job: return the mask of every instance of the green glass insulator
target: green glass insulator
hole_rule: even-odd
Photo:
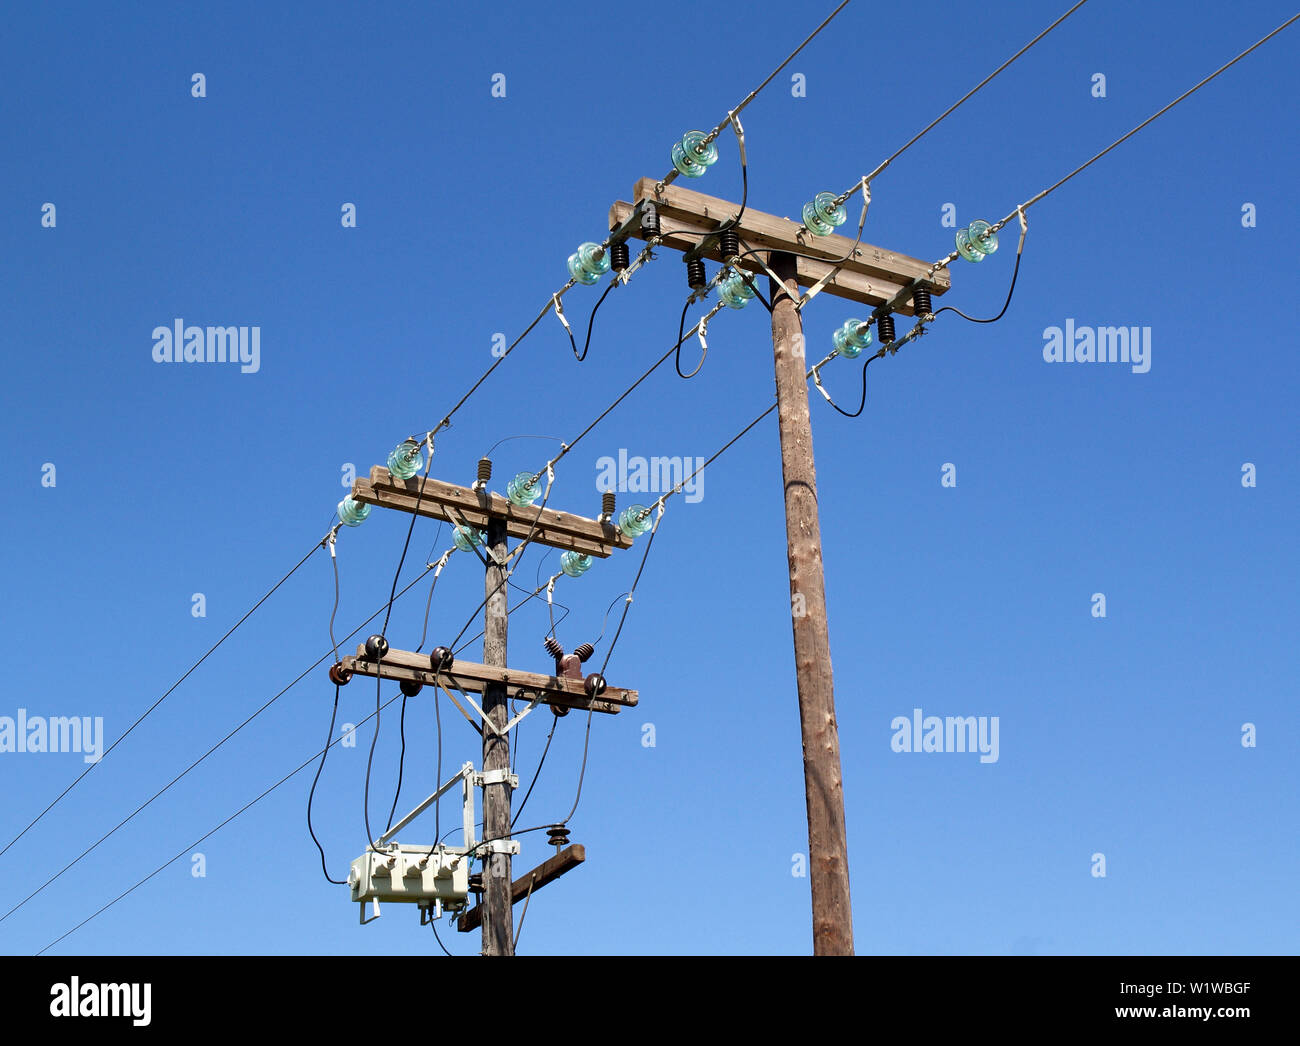
[[[372,506],[368,504],[363,504],[348,496],[338,503],[337,510],[339,518],[342,523],[350,527],[357,527],[369,516]]]
[[[387,460],[388,470],[393,477],[404,480],[412,477],[423,467],[424,461],[419,444],[413,440],[407,440],[397,446],[390,454]]]
[[[755,291],[745,283],[744,278],[738,273],[733,272],[722,280],[718,286],[718,295],[720,300],[729,307],[738,310],[744,308],[755,295]]]
[[[971,242],[968,229],[963,228],[958,230],[955,236],[956,249],[961,256],[971,262],[979,262],[983,260],[985,255],[976,245]]]
[[[520,472],[507,483],[507,497],[513,504],[523,507],[532,505],[541,495],[541,489],[539,479],[536,475],[530,472]]]
[[[597,283],[602,275],[609,271],[611,263],[609,252],[596,243],[586,242],[581,245],[575,253],[570,255],[567,262],[570,275],[579,283],[590,285]]]
[[[998,238],[997,234],[988,223],[982,220],[975,220],[968,226],[968,237],[970,244],[986,256],[996,252],[998,245]]]
[[[718,155],[716,144],[707,140],[708,136],[699,130],[687,131],[680,142],[674,143],[671,150],[671,156],[674,167],[684,176],[694,178],[702,176],[708,168],[716,162]]]
[[[466,526],[458,525],[454,528],[453,537],[453,543],[456,548],[465,551],[471,551],[477,546],[482,544],[485,540],[483,532]]]
[[[572,549],[563,553],[560,558],[561,570],[570,577],[578,577],[585,573],[591,566],[593,561],[590,555],[580,554]]]
[[[847,214],[842,205],[837,204],[834,194],[827,192],[822,192],[803,206],[802,213],[805,227],[815,234],[821,236],[830,235],[834,229],[846,222]]]
[[[838,329],[833,333],[833,343],[838,354],[849,359],[854,359],[861,355],[862,351],[872,343],[872,336],[869,325],[857,319],[849,319]]]
[[[652,525],[651,512],[644,505],[635,504],[626,508],[619,516],[618,527],[624,534],[631,538],[635,538],[649,531]]]

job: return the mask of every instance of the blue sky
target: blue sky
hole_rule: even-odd
[[[865,414],[851,422],[811,399],[859,953],[1263,953],[1295,950],[1297,844],[1295,327],[1294,26],[1033,209],[1015,300],[1002,322],[981,327],[944,313],[926,338],[871,366]],[[3,563],[10,683],[0,716],[102,716],[110,743],[325,533],[349,462],[365,475],[403,436],[432,427],[566,279],[566,255],[607,232],[607,209],[642,177],[663,175],[673,139],[717,122],[829,11],[758,1],[724,14],[669,0],[645,23],[590,5],[135,5],[50,4],[13,12],[0,67],[0,222],[6,343]],[[588,862],[532,899],[519,945],[527,953],[808,953],[809,881],[791,873],[807,846],[776,422],[770,418],[706,471],[700,500],[671,499],[608,675],[641,693],[639,708],[595,721],[574,832]],[[864,239],[930,261],[952,250],[946,203],[961,222],[1000,218],[1294,13],[1282,2],[1134,6],[1093,0],[879,177]],[[751,206],[791,216],[816,192],[849,187],[1069,5],[937,3],[917,12],[856,1],[745,111]],[[304,819],[310,774],[303,773],[59,945],[56,953],[337,953],[438,950],[406,908],[362,928],[343,888],[325,883]],[[334,588],[320,552],[1,861],[8,910],[325,652]],[[572,438],[673,342],[686,288],[679,257],[668,250],[603,305],[587,362],[575,364],[559,322],[546,318],[439,436],[433,475],[469,485],[477,457],[504,436]],[[228,816],[323,745],[333,691],[321,669],[48,889],[0,923],[0,949],[36,952]],[[769,318],[758,304],[711,323],[707,365],[688,383],[662,368],[557,469],[551,506],[595,516],[603,455],[707,457],[768,405],[772,392]],[[380,512],[339,538],[341,635],[386,601],[409,518]],[[313,817],[336,878],[360,851],[368,727],[326,762]],[[260,369],[154,363],[152,330],[175,322],[261,327]],[[5,843],[84,768],[81,754],[0,753]],[[640,546],[557,586],[566,646],[590,640],[640,564]],[[1150,327],[1151,367],[1045,362],[1045,331],[1066,325]],[[923,715],[998,717],[999,755],[893,752],[891,720]],[[575,801],[584,719],[562,720],[524,821],[558,820]],[[955,263],[947,303],[979,316],[1000,309],[1014,260],[1014,225],[984,264]],[[431,606],[431,637],[454,636],[482,597],[481,567],[461,553],[444,570]],[[403,809],[432,790],[436,750],[430,694],[409,704]],[[371,821],[385,819],[397,773],[397,719],[389,709],[375,753]],[[544,670],[545,605],[511,614],[511,663]],[[856,307],[824,294],[805,310],[806,336],[818,359]],[[545,461],[555,444],[514,439],[495,450],[496,485]],[[472,757],[476,735],[444,701],[444,777]],[[396,603],[388,635],[396,648],[417,645],[427,588]],[[735,140],[723,136],[720,161],[691,189],[739,198]],[[402,584],[448,545],[447,529],[418,522]],[[518,770],[529,781],[552,717],[543,709],[522,724]],[[857,368],[838,360],[824,378],[839,402],[857,402]],[[339,720],[357,722],[373,708],[373,686],[344,688]],[[515,579],[529,589],[556,564],[530,548]],[[576,287],[564,306],[582,328],[601,288]],[[522,870],[548,855],[537,832],[523,837]],[[443,933],[452,952],[477,952],[478,936]]]

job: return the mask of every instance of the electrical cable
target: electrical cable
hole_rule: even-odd
[[[30,822],[0,850],[0,857],[25,835],[70,792],[123,741],[260,607],[266,600],[296,573],[319,548],[323,547],[328,538],[316,543],[308,553],[263,596],[204,654],[106,749],[97,761],[91,763],[52,801]]]
[[[347,880],[337,880],[332,878],[328,872],[326,855],[323,847],[315,833],[312,823],[312,809],[315,791],[325,764],[328,746],[320,752],[321,760],[309,791],[307,806],[307,823],[310,835],[320,855],[322,872],[325,878],[329,883],[337,885],[347,885]],[[336,684],[333,705],[327,739],[332,741],[336,720],[341,686]]]
[[[830,406],[847,418],[856,418],[860,416],[865,408],[866,392],[866,370],[870,363],[884,355],[884,348],[866,359],[863,364],[862,373],[862,383],[860,404],[856,411],[850,413],[837,405],[821,384],[819,373],[817,379],[817,386]]]
[[[502,438],[492,445],[482,457],[489,458],[494,450],[502,444],[515,440],[528,439],[534,439],[562,443],[558,437],[538,434],[521,434]]]
[[[517,947],[522,928],[526,915],[536,879],[535,875],[530,877],[529,884],[524,906],[518,923],[515,929],[512,944],[512,954],[517,952]]]
[[[429,923],[432,929],[438,944],[442,951],[449,957],[455,957],[446,947],[441,940],[436,927],[436,920],[430,918]]]
[[[686,337],[683,333],[685,319],[690,306],[694,300],[694,296],[688,298],[682,311],[679,326],[679,335],[675,349],[675,366],[678,376],[684,379],[690,379],[697,375],[704,364],[707,354],[707,347],[702,347],[699,361],[695,369],[689,374],[683,373],[681,366],[681,346]]]
[[[1179,96],[1061,179],[1016,208],[994,227],[995,231],[1006,225],[1014,217],[1050,194],[1168,111],[1282,31],[1300,18],[1300,12],[1283,23]]]
[[[571,278],[561,290],[551,296],[533,321],[503,352],[487,369],[435,427],[428,433],[432,436],[450,426],[452,418],[514,349],[541,321],[551,311],[556,301],[575,285],[576,281]],[[848,4],[849,0],[843,0],[830,15],[814,29],[804,41],[790,53],[762,83],[748,94],[706,137],[708,142],[712,142],[758,95]],[[676,179],[678,172],[674,167],[661,181],[661,185],[668,185]]]
[[[1017,251],[1010,285],[1006,299],[1002,308],[996,315],[990,318],[978,318],[970,316],[953,306],[944,306],[934,313],[935,317],[950,310],[962,318],[974,323],[987,324],[996,322],[1004,316],[1008,309],[1012,299],[1016,285],[1022,254],[1024,239],[1022,235],[1020,247]],[[865,395],[865,376],[864,378],[864,397]]]
[[[379,635],[385,638],[391,615],[392,606],[396,596],[397,586],[409,547],[427,481],[431,471],[434,452],[432,435],[427,435],[425,442],[428,451],[424,475],[421,480],[407,533],[391,587],[389,600]],[[364,784],[363,815],[367,836],[372,850],[377,850],[369,820],[369,797],[373,760],[381,727],[380,710],[383,656],[386,651],[381,649],[376,658],[376,697],[375,716],[376,724],[369,750]],[[402,736],[397,787],[390,816],[389,827],[400,793],[404,768],[405,745],[404,728],[406,695],[402,694],[400,731]],[[432,600],[432,585],[428,599]]]
[[[936,126],[1012,64],[1081,7],[1088,0],[1079,0],[1074,5],[959,99],[878,166],[873,172],[865,177],[865,181],[869,184],[895,160],[910,148]],[[859,182],[845,192],[845,199],[858,189]]]
[[[399,716],[399,730],[400,742],[399,771],[395,791],[388,818],[385,828],[385,833],[391,829],[403,784],[406,749],[406,743],[404,727],[408,697],[403,690]]]
[[[246,718],[149,798],[139,805],[129,814],[25,898],[0,917],[0,923],[6,919],[88,855],[222,747],[299,683],[331,657],[331,652],[327,651],[321,657]],[[344,642],[352,638],[383,612],[385,607],[381,606],[344,638]],[[399,599],[418,583],[417,579],[397,594]]]
[[[579,363],[584,362],[589,350],[595,316],[605,299],[613,288],[619,285],[618,279],[611,279],[594,306],[590,315],[584,346],[580,355],[572,331],[566,327],[572,345],[575,358]]]
[[[857,252],[863,233],[869,198],[870,187],[875,178],[930,131],[1034,46],[1084,4],[1088,0],[1079,0],[1073,6],[998,67],[891,155],[874,170],[835,198],[835,206],[841,206],[861,187],[866,198],[856,240],[844,257],[832,263],[832,267],[811,291],[800,299],[800,308],[825,286]],[[808,231],[805,224],[800,230]]]
[[[549,476],[547,487],[539,508],[539,512],[524,540],[507,555],[505,562],[496,563],[502,573],[502,577],[470,616],[465,624],[449,646],[454,647],[488,603],[507,583],[515,568],[505,569],[506,562],[522,552],[533,539],[541,519],[541,510],[545,508],[550,496],[553,484]],[[550,462],[546,469],[550,470]],[[489,564],[484,560],[485,567]]]
[[[513,829],[523,811],[533,791],[545,762],[556,728],[560,720],[558,716],[553,716],[553,721],[540,759],[524,797],[511,821],[511,829]]]
[[[238,810],[127,889],[102,906],[89,916],[39,950],[35,955],[43,954],[66,938],[80,929],[162,872],[167,867],[191,853],[207,839],[315,762],[321,752],[314,752],[310,757],[247,803]],[[342,736],[330,741],[326,748],[331,747],[342,740]],[[356,725],[360,726],[368,722],[373,714]],[[393,697],[388,704],[397,699]]]

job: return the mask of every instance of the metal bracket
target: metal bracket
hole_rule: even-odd
[[[518,840],[508,839],[494,839],[479,843],[477,849],[480,855],[484,853],[518,855],[520,851],[520,844]]]
[[[497,784],[508,784],[511,789],[517,789],[519,785],[518,775],[510,772],[505,768],[497,769],[474,773],[474,785],[479,788]]]
[[[441,673],[435,673],[435,686],[442,691],[459,711],[469,724],[473,728],[481,735],[483,731],[481,726],[474,720],[451,692],[449,688],[441,682]],[[459,691],[466,700],[473,703],[463,691]]]
[[[360,925],[365,925],[378,919],[381,915],[379,902],[378,898],[374,898],[371,903],[373,907],[373,915],[367,920],[365,913],[366,905],[365,901],[359,902],[359,921]]]
[[[784,282],[775,273],[771,268],[767,259],[764,259],[760,253],[754,252],[753,255],[758,261],[762,268],[780,290],[790,296]],[[750,245],[742,239],[742,245],[745,249],[746,253],[751,253]],[[769,249],[765,249],[768,254],[782,252]],[[793,300],[798,301],[791,296]]]
[[[534,697],[524,709],[508,721],[503,730],[507,733],[525,717],[529,714],[540,704],[543,696],[539,693],[535,693]]]

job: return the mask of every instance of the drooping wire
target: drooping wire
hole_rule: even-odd
[[[560,452],[551,459],[550,465],[557,464],[606,417],[611,413],[638,387],[672,356],[677,352],[685,338],[689,338],[699,330],[700,324],[698,323],[684,335],[644,372],[572,440],[563,444]],[[708,319],[722,307],[720,302],[704,319]]]
[[[686,315],[694,300],[693,296],[688,298],[682,311],[679,326],[679,335],[675,349],[675,366],[678,376],[684,379],[693,378],[703,366],[707,355],[707,347],[702,347],[699,361],[695,369],[688,374],[683,372],[681,366],[681,347],[685,337],[683,332]]]
[[[566,325],[565,329],[568,333],[576,361],[580,363],[585,361],[590,345],[595,316],[601,306],[612,289],[620,284],[618,279],[611,279],[607,285],[603,293],[601,294],[591,312],[583,348],[579,354],[572,331]]]
[[[315,833],[312,821],[312,813],[315,791],[324,768],[328,748],[322,750],[320,763],[317,768],[308,796],[306,810],[306,817],[309,833],[320,855],[322,872],[327,881],[336,885],[346,885],[346,881],[336,880],[331,877],[328,871],[326,854],[323,847]],[[339,572],[335,544],[337,529],[331,532],[329,544],[334,586],[334,599],[330,614],[328,627],[335,664],[339,663],[338,646],[334,633],[334,623],[340,600]],[[332,740],[336,723],[341,686],[336,682],[329,728],[327,734],[327,741]]]
[[[861,374],[862,378],[861,397],[859,406],[854,412],[848,412],[835,403],[829,394],[822,385],[820,379],[820,374],[818,373],[816,382],[819,390],[831,407],[847,418],[856,418],[860,416],[865,408],[866,392],[866,370],[870,363],[884,355],[884,348],[869,357],[864,361]]]
[[[90,764],[31,821],[0,850],[0,857],[24,836],[116,748],[214,652],[276,591],[296,573],[318,549],[324,546],[328,538],[317,542],[307,554],[264,595],[205,653],[170,687],[139,716],[103,753],[98,760]]]
[[[504,437],[496,441],[481,457],[490,457],[497,447],[507,442],[524,439],[533,439],[560,443],[564,442],[555,436],[536,434],[521,434]]]
[[[987,324],[996,322],[1004,316],[1008,309],[1014,294],[1023,250],[1024,236],[1022,235],[1019,248],[1016,253],[1012,277],[1006,299],[1002,308],[996,315],[990,318],[978,318],[970,316],[953,306],[945,306],[933,313],[936,317],[944,312],[951,311],[962,318],[974,323]],[[864,379],[864,396],[865,394],[865,377]]]
[[[400,705],[399,720],[400,751],[399,760],[399,770],[394,795],[385,829],[386,833],[391,828],[403,784],[406,749],[405,728],[405,720],[408,697],[403,691]]]
[[[376,722],[368,754],[365,777],[363,803],[364,823],[369,844],[372,851],[380,851],[374,839],[369,820],[369,796],[374,754],[376,749],[380,725],[379,714],[381,710],[382,658],[376,658],[376,697],[374,718]],[[399,692],[398,696],[404,696]]]
[[[439,946],[446,956],[456,958],[446,947],[437,931],[436,920],[430,918],[429,922]]]
[[[320,855],[322,872],[327,881],[336,885],[347,885],[347,880],[337,880],[331,877],[328,871],[325,851],[314,831],[312,820],[312,811],[315,791],[324,767],[328,750],[328,746],[320,752],[320,761],[310,789],[307,804],[307,824],[310,835]],[[336,721],[341,687],[336,683],[330,723],[326,739],[332,742]]]

